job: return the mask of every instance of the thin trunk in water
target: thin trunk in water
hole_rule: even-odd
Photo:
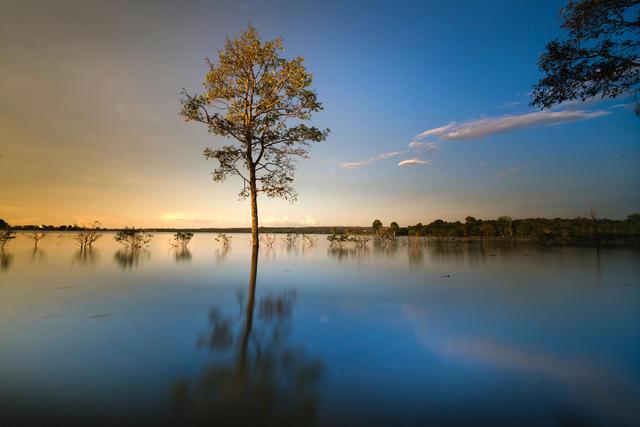
[[[245,316],[245,320],[243,333],[241,341],[239,360],[239,372],[244,372],[246,362],[249,339],[252,331],[253,316],[255,301],[255,295],[257,271],[257,264],[259,248],[257,245],[252,248],[252,253],[250,274],[248,299]]]
[[[250,188],[251,208],[252,230],[252,247],[259,247],[258,222],[257,194],[255,170],[251,168],[250,173]]]

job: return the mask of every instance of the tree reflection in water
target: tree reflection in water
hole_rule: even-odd
[[[190,262],[192,258],[192,254],[190,250],[186,247],[177,247],[173,249],[173,252],[176,263],[179,263]]]
[[[392,258],[396,256],[400,246],[399,239],[390,240],[374,239],[372,245],[374,252],[377,256],[386,256]]]
[[[114,256],[116,263],[124,270],[130,270],[149,259],[151,254],[148,250],[143,248],[137,249],[126,248],[117,250]]]
[[[98,251],[92,248],[79,248],[74,254],[72,261],[72,265],[76,263],[83,265],[95,265],[100,257]]]
[[[44,250],[40,249],[41,248],[34,247],[32,250],[29,258],[31,262],[36,262],[44,260],[46,258],[46,254]]]
[[[215,252],[216,262],[219,263],[223,262],[226,258],[230,251],[230,245],[225,245],[220,248],[217,248]]]
[[[315,387],[322,371],[319,361],[308,358],[302,350],[291,347],[287,341],[290,329],[295,295],[291,292],[259,298],[256,319],[254,320],[258,249],[253,247],[248,295],[246,302],[243,294],[239,294],[240,313],[236,316],[224,316],[218,308],[211,308],[209,318],[212,328],[210,332],[200,337],[198,344],[216,353],[218,360],[205,369],[193,380],[183,378],[174,382],[171,393],[175,421],[180,424],[198,425],[213,424],[228,426],[300,426],[313,425],[316,417],[317,398]]]
[[[6,270],[10,267],[13,262],[13,255],[3,250],[0,250],[0,270]]]
[[[369,248],[365,247],[329,246],[327,250],[327,254],[331,257],[336,258],[339,262],[346,261],[355,260],[358,265],[363,261],[369,257]]]

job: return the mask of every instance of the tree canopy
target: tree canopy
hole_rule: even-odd
[[[539,61],[539,66],[545,75],[533,88],[531,105],[547,108],[565,101],[577,99],[585,101],[598,97],[607,98],[614,98],[624,95],[632,95],[636,103],[636,114],[640,114],[638,95],[640,79],[640,0],[570,0],[567,5],[561,12],[563,20],[562,28],[568,31],[568,38],[564,40],[554,40],[547,44],[546,48]]]
[[[231,139],[235,143],[205,150],[203,155],[208,159],[216,159],[219,164],[213,173],[213,180],[220,183],[230,176],[240,176],[244,185],[239,194],[242,198],[251,197],[252,207],[252,222],[254,245],[258,244],[257,194],[294,201],[297,197],[293,184],[295,168],[295,158],[307,158],[309,143],[324,141],[329,131],[301,123],[310,120],[312,113],[322,110],[315,91],[311,90],[312,75],[306,70],[302,56],[288,60],[282,57],[283,48],[281,38],[263,43],[254,27],[250,27],[236,39],[227,39],[223,49],[219,51],[217,62],[206,59],[209,70],[205,77],[203,94],[191,95],[183,91],[181,114],[186,120],[205,124],[211,134]]]

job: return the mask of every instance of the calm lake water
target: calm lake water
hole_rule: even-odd
[[[281,238],[272,249],[261,247],[254,266],[248,235],[234,235],[230,249],[225,251],[212,234],[197,234],[186,253],[169,247],[170,234],[156,233],[150,248],[134,255],[121,249],[107,232],[91,252],[80,253],[69,234],[51,233],[34,253],[31,241],[21,235],[7,246],[0,263],[0,425],[190,425],[450,426],[465,425],[520,426],[640,426],[640,252],[626,249],[542,248],[530,245],[496,246],[431,244],[417,247],[402,240],[392,249],[371,246],[366,250],[330,249],[325,236],[316,236],[317,244],[288,246]]]

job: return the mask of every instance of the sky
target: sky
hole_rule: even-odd
[[[202,150],[226,142],[195,123],[186,123],[178,114],[181,89],[198,92],[207,69],[203,58],[215,58],[226,37],[236,37],[252,23],[265,40],[283,36],[286,57],[303,56],[324,110],[313,117],[312,124],[332,131],[326,142],[312,146],[310,159],[299,161],[296,175],[297,203],[260,197],[259,210],[262,226],[327,225],[369,225],[377,217],[386,224],[394,220],[402,226],[441,219],[513,217],[573,217],[587,214],[591,204],[602,217],[621,218],[640,210],[640,122],[628,98],[585,103],[569,102],[545,112],[529,106],[529,92],[541,75],[536,64],[548,41],[561,36],[559,11],[565,0],[525,1],[284,1],[40,1],[2,0],[0,10],[0,217],[12,224],[88,224],[97,219],[109,227],[229,227],[250,225],[249,202],[237,198],[242,185],[236,177],[222,184],[211,181],[216,161],[205,161]]]

